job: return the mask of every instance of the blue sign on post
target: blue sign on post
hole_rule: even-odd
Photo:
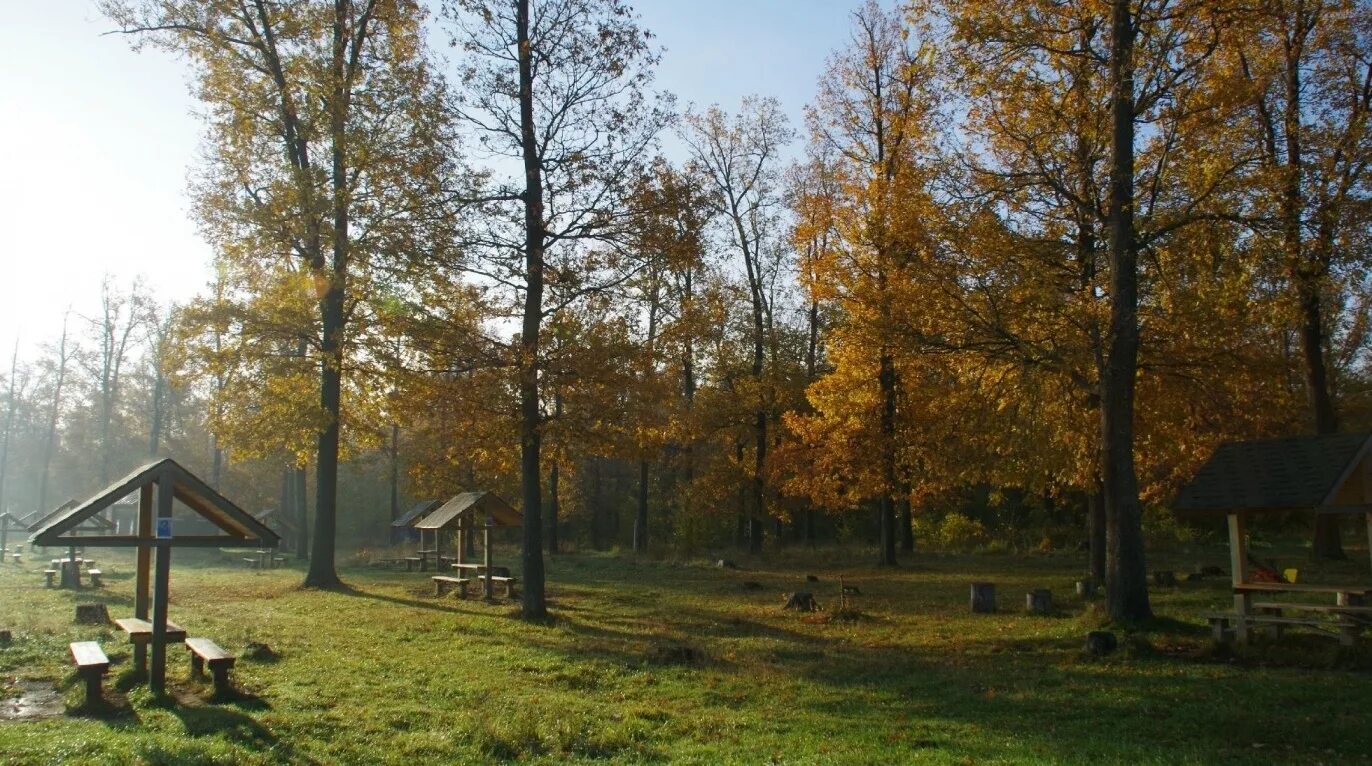
[[[172,539],[173,518],[158,518],[156,521],[156,539]]]

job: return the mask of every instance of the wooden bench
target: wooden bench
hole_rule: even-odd
[[[203,676],[205,666],[208,665],[212,674],[216,697],[226,695],[231,689],[228,677],[229,670],[235,665],[236,657],[223,649],[209,638],[186,638],[184,642],[190,654],[192,675]]]
[[[90,578],[90,582],[93,587],[102,587],[103,584],[101,579],[102,575],[102,571],[99,569],[89,569],[87,573]]]
[[[443,576],[432,576],[431,578],[435,587],[435,595],[440,596],[444,595],[445,589],[452,586],[458,587],[460,597],[466,598],[468,585],[471,581],[466,578]]]
[[[102,700],[101,684],[104,675],[108,670],[110,662],[98,643],[93,641],[71,642],[70,650],[77,669],[77,674],[84,679],[86,686],[85,702],[88,706]]]
[[[514,586],[517,582],[517,578],[505,576],[498,576],[478,575],[478,579],[486,580],[488,577],[492,585],[502,585],[505,590],[505,594],[507,598],[513,598],[514,590]]]
[[[45,581],[45,587],[52,588],[55,584],[55,578],[59,571],[55,569],[44,569]]]
[[[244,562],[251,568],[260,568],[261,562],[259,558],[253,557],[243,557],[242,560]]]
[[[419,563],[422,571],[424,571],[421,557],[404,557],[407,572],[413,571],[415,563]]]
[[[1296,617],[1281,616],[1274,607],[1265,607],[1263,612],[1243,615],[1232,612],[1218,613],[1208,613],[1204,615],[1210,623],[1214,640],[1218,643],[1225,643],[1233,637],[1237,626],[1241,622],[1253,626],[1268,626],[1273,628],[1272,637],[1280,637],[1280,629],[1285,626],[1302,626],[1337,638],[1342,645],[1349,646],[1353,645],[1359,627],[1358,623],[1346,618],[1337,618],[1333,621]]]
[[[136,617],[115,619],[115,624],[127,634],[131,643],[136,644],[150,644],[152,636],[152,626],[150,622]],[[166,625],[166,642],[181,642],[187,638],[187,631],[169,620]]]

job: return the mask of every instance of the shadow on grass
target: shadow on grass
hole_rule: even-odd
[[[434,601],[425,601],[388,595],[359,589],[345,584],[338,587],[329,589],[329,592],[347,596],[383,602],[418,609],[436,611],[451,614],[461,614],[462,610]]]

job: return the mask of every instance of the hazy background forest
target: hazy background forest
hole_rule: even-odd
[[[521,192],[523,176],[499,25],[475,2],[382,2],[367,47],[357,38],[349,111],[328,108],[343,92],[328,67],[331,9],[280,3],[278,66],[236,50],[234,3],[99,4],[115,26],[181,55],[201,109],[205,156],[190,172],[191,215],[216,254],[213,278],[195,301],[166,303],[113,263],[99,302],[71,307],[63,328],[24,328],[46,341],[4,369],[0,507],[21,516],[85,496],[154,456],[172,456],[252,512],[281,506],[314,517],[319,435],[335,420],[320,396],[320,370],[341,359],[337,517],[340,552],[390,543],[389,521],[416,500],[487,488],[520,505],[522,396],[534,370],[546,546],[683,552],[838,542],[936,549],[1073,550],[1104,534],[1100,423],[1112,289],[1107,258],[1111,151],[1110,10],[1103,2],[920,2],[856,6],[848,46],[832,52],[801,122],[764,93],[733,104],[685,104],[654,87],[659,48],[618,3],[569,0],[536,6],[566,12],[569,30],[587,7],[599,33],[538,61],[555,73],[537,101],[547,233],[532,362]],[[1371,6],[1358,0],[1238,6],[1194,0],[1139,4],[1135,56],[1135,227],[1138,255],[1137,469],[1145,535],[1159,545],[1206,533],[1174,521],[1166,504],[1220,440],[1368,428],[1368,115],[1372,102]]]

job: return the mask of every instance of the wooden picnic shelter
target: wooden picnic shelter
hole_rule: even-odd
[[[68,553],[66,559],[53,559],[53,569],[60,569],[60,588],[81,588],[80,565],[85,562],[77,555],[77,547],[84,547],[80,541],[67,545]],[[47,513],[40,515],[34,514],[27,530],[32,533],[44,527],[63,514],[78,506],[76,499],[70,499]],[[84,533],[105,533],[115,529],[115,524],[104,516],[96,515],[85,519],[71,531],[74,538]]]
[[[289,513],[274,509],[267,509],[255,515],[257,520],[276,532],[280,537],[283,546],[299,554],[304,537],[297,520]]]
[[[391,526],[394,535],[396,531],[403,531],[408,532],[414,529],[414,525],[430,513],[443,505],[441,500],[432,499],[418,501],[405,513],[392,521]],[[392,543],[399,541],[393,536]]]
[[[279,541],[278,535],[171,459],[163,459],[141,467],[80,504],[49,520],[32,534],[30,544],[96,547],[132,547],[137,549],[134,617],[115,621],[133,641],[135,664],[139,673],[147,675],[153,693],[165,692],[166,643],[185,640],[186,632],[168,621],[170,564],[172,547],[218,547],[250,543],[273,548]],[[138,493],[138,524],[133,532],[80,535],[76,529],[121,499]],[[174,501],[178,501],[192,512],[192,518],[208,521],[218,533],[177,534],[173,521]],[[151,671],[149,675],[147,647],[151,645]]]
[[[27,527],[21,523],[19,518],[8,512],[0,512],[0,563],[3,563],[6,556],[11,556],[18,555],[13,553],[9,550],[8,543],[8,535],[10,531],[22,532],[27,531]]]
[[[484,596],[491,598],[493,573],[490,533],[492,528],[522,526],[522,514],[497,495],[485,490],[459,494],[425,516],[413,526],[420,531],[420,556],[432,553],[436,564],[442,561],[439,545],[439,533],[444,530],[455,530],[457,534],[456,560],[452,567],[460,572],[473,571],[484,573]],[[478,529],[482,532],[484,564],[465,562],[465,538]],[[424,547],[425,532],[432,533],[433,549],[427,551]]]
[[[1251,577],[1246,526],[1254,517],[1299,512],[1358,516],[1364,519],[1372,550],[1372,434],[1337,434],[1222,443],[1173,503],[1173,510],[1184,517],[1226,517],[1228,526],[1234,612],[1208,615],[1218,640],[1225,640],[1231,631],[1240,643],[1247,643],[1254,628],[1263,625],[1275,636],[1287,625],[1301,625],[1334,635],[1349,645],[1363,628],[1372,626],[1372,609],[1365,601],[1372,592],[1372,574],[1361,584],[1339,585],[1256,581]],[[1333,597],[1334,603],[1308,603],[1287,600],[1256,601],[1294,594]]]

